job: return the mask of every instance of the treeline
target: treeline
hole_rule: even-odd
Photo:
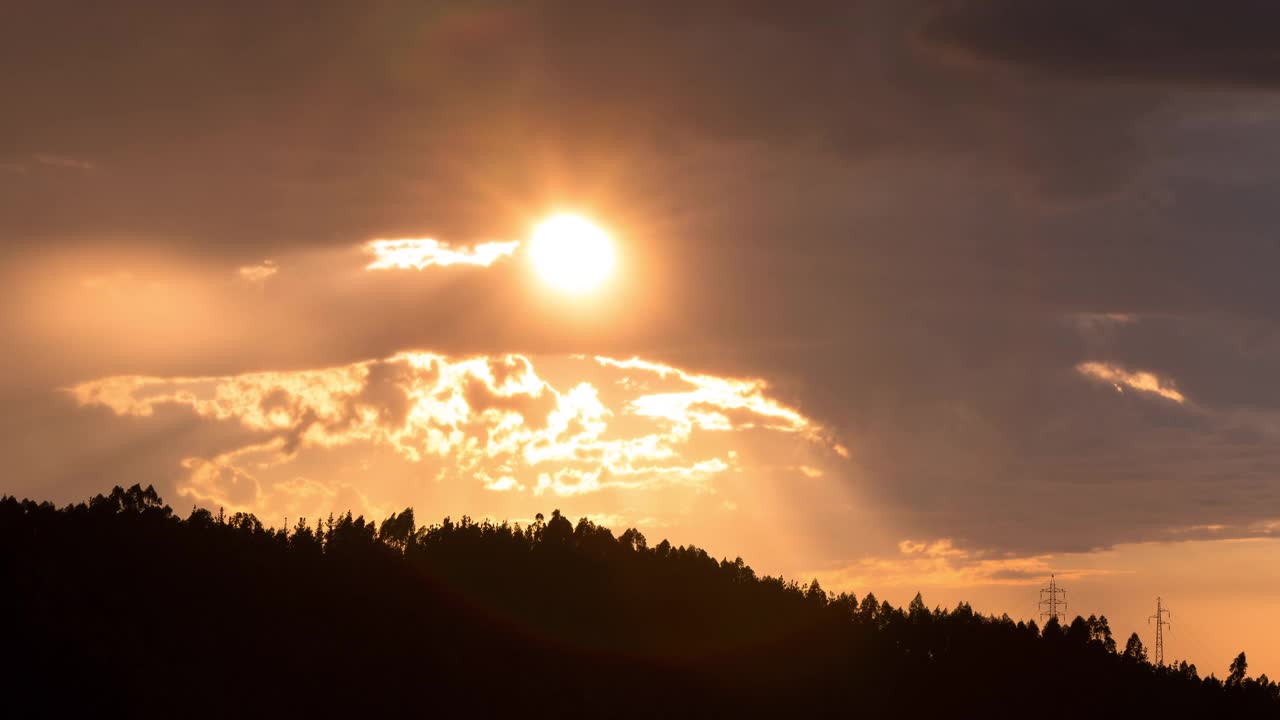
[[[198,509],[182,520],[149,488],[131,487],[63,508],[10,497],[0,499],[0,610],[4,617],[5,701],[14,716],[277,716],[507,714],[581,716],[781,715],[1002,717],[1016,715],[1044,717],[1280,717],[1280,688],[1265,677],[1249,678],[1243,652],[1226,679],[1200,677],[1194,665],[1153,666],[1135,634],[1119,649],[1105,617],[1076,618],[1065,628],[1053,620],[1044,626],[977,614],[969,605],[929,609],[919,596],[904,610],[868,595],[828,594],[818,586],[758,575],[740,559],[719,561],[693,546],[652,545],[634,528],[617,535],[583,518],[575,524],[558,512],[524,526],[462,518],[419,527],[411,508],[377,523],[347,515],[271,530],[250,514],[217,515]]]

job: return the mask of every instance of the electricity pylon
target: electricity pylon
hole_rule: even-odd
[[[1164,650],[1163,627],[1171,627],[1171,623],[1164,619],[1165,615],[1171,617],[1171,612],[1167,609],[1163,607],[1161,598],[1157,596],[1157,612],[1148,618],[1149,625],[1154,619],[1155,625],[1154,663],[1158,666],[1164,665]]]
[[[1066,590],[1057,586],[1055,577],[1051,573],[1051,580],[1049,586],[1040,590],[1040,598],[1039,605],[1041,609],[1040,616],[1043,623],[1049,619],[1058,619],[1061,624],[1060,614],[1067,610]]]

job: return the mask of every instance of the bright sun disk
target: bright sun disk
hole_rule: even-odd
[[[572,293],[586,292],[600,285],[612,272],[615,260],[613,245],[607,233],[584,217],[570,214],[558,214],[543,221],[534,228],[530,243],[530,255],[535,271],[544,282],[561,291]]]

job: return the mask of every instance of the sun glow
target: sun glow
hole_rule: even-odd
[[[560,214],[543,221],[534,228],[530,243],[530,258],[539,277],[549,285],[561,291],[575,294],[589,291],[600,285],[613,271],[615,256],[611,240],[603,230],[585,218],[576,215]]]

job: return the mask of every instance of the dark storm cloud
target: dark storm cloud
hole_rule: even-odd
[[[933,42],[986,59],[1075,76],[1087,80],[1137,80],[1172,84],[1274,89],[1280,86],[1280,50],[1275,29],[1280,25],[1280,5],[1268,0],[1228,0],[1211,4],[1196,0],[1036,0],[962,0],[947,7],[928,24],[924,35]]]

